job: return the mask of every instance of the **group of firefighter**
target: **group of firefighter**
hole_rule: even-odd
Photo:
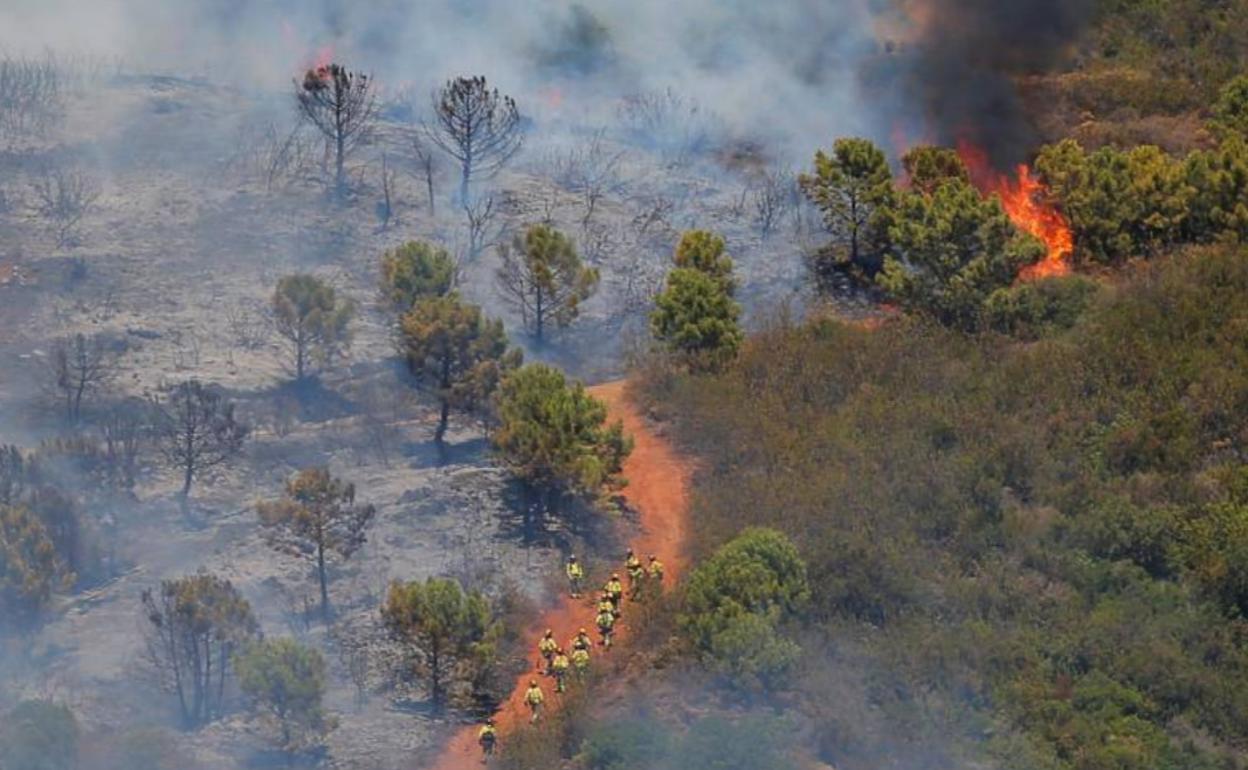
[[[555,693],[565,693],[567,678],[571,673],[582,679],[589,670],[590,652],[595,644],[585,628],[581,627],[566,647],[560,645],[549,628],[537,645],[541,661],[538,665],[545,675],[555,678]],[[620,617],[626,588],[618,572],[613,572],[604,585],[595,603],[595,624],[600,640],[596,643],[608,651],[611,646],[616,624]],[[635,602],[649,591],[661,592],[664,567],[654,554],[650,554],[645,565],[630,547],[624,562],[628,599]],[[569,555],[565,567],[570,596],[575,599],[583,598],[585,575],[584,567],[575,555]],[[531,714],[530,722],[536,722],[543,707],[545,695],[537,679],[531,679],[524,695],[524,702]],[[496,728],[492,719],[487,719],[479,731],[479,742],[486,758],[492,755],[497,742]]]

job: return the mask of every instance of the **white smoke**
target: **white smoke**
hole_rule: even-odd
[[[677,3],[666,0],[585,0],[578,10],[559,0],[316,0],[9,0],[0,6],[0,49],[13,53],[52,51],[118,62],[129,71],[203,77],[247,90],[280,90],[324,48],[349,66],[374,72],[391,93],[404,89],[422,96],[449,77],[477,73],[516,97],[528,114],[539,114],[555,90],[563,94],[562,111],[547,116],[554,120],[608,119],[606,111],[624,95],[669,89],[714,119],[727,134],[763,140],[804,160],[813,148],[844,134],[863,134],[886,140],[889,128],[879,96],[859,92],[859,63],[879,50],[865,0],[699,0]],[[577,18],[606,31],[605,38],[575,35]]]

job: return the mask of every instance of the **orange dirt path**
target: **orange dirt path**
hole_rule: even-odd
[[[623,495],[640,516],[640,528],[628,540],[643,561],[648,554],[654,553],[665,567],[664,584],[670,587],[682,573],[687,563],[684,549],[691,468],[676,453],[668,442],[651,431],[638,408],[627,396],[625,380],[591,387],[588,391],[607,405],[610,421],[622,421],[626,432],[635,440],[633,452],[624,464],[624,475],[629,481]],[[564,594],[557,605],[546,611],[530,631],[531,662],[538,664],[537,643],[545,628],[552,628],[561,644],[566,645],[582,625],[597,639],[592,607],[586,599],[574,600]],[[433,766],[433,770],[481,770],[481,754],[477,741],[479,726],[472,725],[459,729]],[[507,734],[530,716],[522,698],[532,675],[526,672],[518,678],[511,695],[495,716],[501,751],[506,751]],[[552,678],[538,677],[545,696],[545,710],[558,708],[559,702]],[[616,644],[627,643],[627,599],[621,629],[616,635]],[[605,653],[595,646],[594,657],[613,653]]]

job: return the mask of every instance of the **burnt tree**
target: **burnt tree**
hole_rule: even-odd
[[[514,99],[489,88],[484,77],[459,77],[450,81],[433,95],[434,125],[428,128],[429,138],[458,163],[461,171],[460,203],[468,205],[470,183],[475,178],[492,176],[519,151],[523,141],[520,115]]]
[[[302,80],[295,81],[295,94],[300,116],[317,129],[333,148],[335,165],[335,191],[340,194],[345,190],[344,162],[347,156],[368,138],[376,113],[376,102],[371,79],[368,75],[350,71],[341,65],[335,63],[307,70]]]
[[[162,453],[170,467],[181,473],[183,482],[180,495],[185,507],[195,476],[207,469],[224,463],[240,452],[249,429],[235,418],[233,405],[218,392],[193,379],[178,384],[158,403],[157,436]]]
[[[63,402],[66,416],[69,420],[77,422],[81,416],[84,399],[106,387],[116,374],[117,357],[101,336],[87,336],[79,333],[71,337],[58,339],[52,346],[49,375],[51,388]]]
[[[158,588],[144,590],[140,597],[145,621],[146,658],[158,673],[164,688],[177,694],[183,724],[188,727],[200,726],[222,714],[226,689],[235,652],[259,634],[259,627],[248,602],[229,581],[203,571],[194,575],[162,581]]]
[[[257,511],[262,524],[276,536],[275,545],[283,539],[293,541],[296,551],[312,551],[315,557],[320,593],[322,619],[329,619],[328,579],[326,565],[327,552],[334,552],[344,559],[349,558],[365,541],[364,530],[376,514],[373,505],[356,505],[354,485],[333,477],[325,467],[303,469],[286,483],[284,497],[275,501],[258,503]]]

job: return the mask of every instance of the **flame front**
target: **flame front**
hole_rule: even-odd
[[[1027,164],[1017,166],[1016,179],[1011,179],[992,170],[985,153],[973,146],[960,144],[958,151],[968,169],[972,181],[984,194],[997,194],[1006,213],[1017,228],[1035,237],[1046,246],[1046,256],[1040,261],[1026,267],[1019,273],[1019,279],[1024,281],[1066,275],[1071,272],[1070,256],[1074,253],[1073,236],[1069,223],[1061,213],[1045,202],[1046,189]]]
[[[1004,178],[998,191],[1005,211],[1015,226],[1042,241],[1046,247],[1046,255],[1044,259],[1023,269],[1020,274],[1020,279],[1025,280],[1065,275],[1071,272],[1069,259],[1073,252],[1073,236],[1068,222],[1062,214],[1042,201],[1044,190],[1042,183],[1032,175],[1031,169],[1025,164],[1017,168],[1017,181],[1013,183]]]

